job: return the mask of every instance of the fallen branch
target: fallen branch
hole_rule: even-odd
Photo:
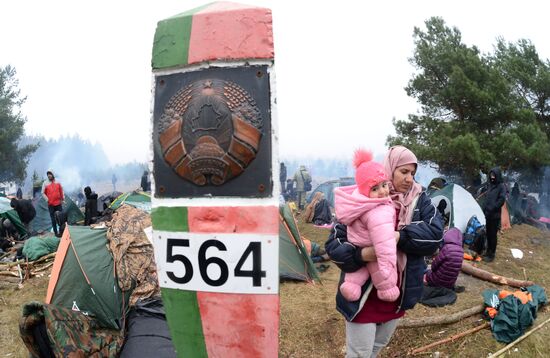
[[[536,327],[532,329],[528,332],[506,346],[500,350],[490,355],[488,358],[494,358],[499,356],[507,351],[512,347],[521,341],[526,338],[531,334],[541,328],[549,322],[550,322],[550,318],[540,324]]]
[[[411,351],[411,354],[415,354],[423,352],[433,347],[449,342],[451,342],[467,335],[478,331],[486,328],[490,327],[490,323],[486,321],[486,323],[458,334],[452,336],[439,341],[437,341],[425,346],[417,348]]]
[[[13,262],[0,262],[1,267],[11,267],[24,264],[25,265],[31,265],[39,263],[47,260],[51,258],[55,258],[55,252],[44,256],[34,261],[27,262],[26,260],[20,260]]]
[[[402,319],[396,328],[412,328],[436,325],[451,324],[460,321],[460,320],[478,313],[482,312],[484,308],[484,304],[480,304],[465,310],[451,314],[447,315],[431,317],[427,317],[412,319]]]
[[[52,262],[48,264],[47,264],[44,266],[33,271],[31,271],[31,274],[34,275],[38,272],[40,272],[45,270],[52,266],[53,266],[54,263]]]
[[[37,264],[50,259],[51,258],[55,258],[56,252],[53,252],[38,259],[32,262],[29,262],[29,264]]]
[[[0,275],[3,276],[11,276],[18,277],[20,276],[16,273],[11,271],[2,271],[1,273],[0,271]]]
[[[514,287],[525,287],[529,286],[534,285],[534,282],[525,280],[525,281],[506,277],[494,274],[488,271],[480,269],[466,262],[463,262],[462,267],[462,272],[483,280],[503,285],[506,285]]]

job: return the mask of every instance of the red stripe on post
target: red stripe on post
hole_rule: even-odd
[[[216,3],[197,13],[193,17],[188,59],[189,64],[215,60],[272,59],[274,54],[271,9],[252,7],[239,4],[222,2]]]

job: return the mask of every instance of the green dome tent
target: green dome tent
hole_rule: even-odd
[[[116,211],[122,204],[127,204],[144,211],[150,213],[151,211],[151,198],[150,194],[144,192],[138,191],[129,192],[122,194],[113,201],[108,207]]]
[[[430,195],[433,205],[437,207],[443,199],[446,203],[445,214],[449,216],[449,227],[455,227],[459,229],[464,233],[469,219],[475,214],[482,225],[486,224],[485,216],[481,208],[476,200],[468,191],[458,184],[449,184],[439,190],[433,191]]]
[[[36,211],[36,216],[31,222],[32,231],[37,232],[41,232],[48,231],[52,229],[51,221],[48,206],[46,201],[41,195],[36,199],[32,201]],[[62,205],[63,207],[63,212],[67,214],[67,223],[71,225],[84,220],[84,216],[81,210],[80,210],[69,196],[65,196],[65,199]]]
[[[17,213],[10,205],[11,200],[4,197],[0,197],[0,218],[5,219],[9,219],[13,223],[20,235],[26,235],[26,230]]]
[[[114,262],[110,252],[107,247],[106,229],[91,229],[90,227],[68,226],[64,233],[58,248],[52,270],[47,292],[46,303],[82,312],[98,320],[102,328],[109,328],[118,330],[122,328],[123,317],[125,316],[130,292],[129,290],[125,297],[120,289],[115,275]]]
[[[295,220],[289,205],[280,206],[280,213],[279,248],[279,274],[280,278],[307,281],[319,280],[318,273],[312,261],[302,240]]]

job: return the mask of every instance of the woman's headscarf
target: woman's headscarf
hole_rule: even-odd
[[[414,208],[411,204],[419,196],[422,191],[422,186],[414,181],[408,192],[402,193],[395,191],[393,184],[393,173],[398,167],[409,164],[413,164],[417,165],[417,159],[413,152],[402,146],[394,146],[389,149],[384,159],[384,169],[387,176],[392,179],[390,187],[390,194],[395,207],[399,210],[399,216],[398,227],[399,229],[406,225],[410,224],[412,220],[412,216]]]

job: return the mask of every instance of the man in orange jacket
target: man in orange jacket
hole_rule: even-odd
[[[47,174],[48,180],[43,183],[42,190],[42,194],[44,198],[47,202],[53,229],[56,236],[59,237],[63,234],[58,231],[58,227],[56,219],[56,212],[62,212],[62,204],[64,200],[64,193],[61,184],[56,181],[53,172],[48,169]]]

